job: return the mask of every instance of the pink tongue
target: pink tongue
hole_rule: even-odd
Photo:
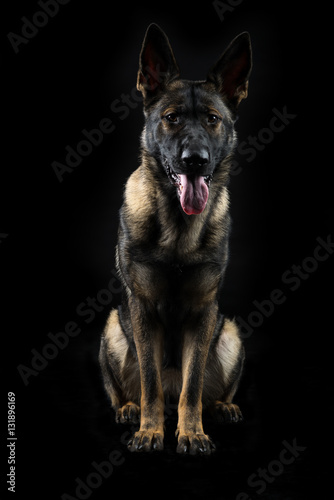
[[[189,215],[194,214],[200,214],[204,209],[206,205],[208,199],[209,193],[208,187],[204,180],[204,176],[189,176],[180,174],[181,186],[181,194],[180,199],[181,205],[185,213]]]

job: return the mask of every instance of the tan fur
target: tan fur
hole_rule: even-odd
[[[108,344],[108,354],[113,353],[120,364],[121,372],[123,371],[125,367],[128,350],[128,343],[122,331],[119,321],[118,314],[117,310],[113,310],[110,315],[107,322],[104,335],[107,340]]]
[[[248,79],[251,68],[251,50],[249,36],[246,32],[235,39],[209,73],[206,80],[193,82],[179,79],[179,71],[167,37],[157,25],[152,24],[147,30],[141,51],[137,85],[142,93],[146,120],[141,142],[141,165],[129,178],[125,187],[123,205],[120,211],[120,222],[116,255],[117,268],[125,291],[120,308],[121,322],[117,311],[112,311],[101,341],[100,362],[106,388],[116,412],[116,421],[138,423],[140,414],[140,429],[134,435],[128,446],[131,451],[163,450],[164,416],[164,397],[179,397],[178,416],[178,453],[209,454],[215,449],[213,443],[202,429],[202,407],[213,409],[222,421],[241,420],[240,409],[231,402],[242,372],[243,352],[236,325],[223,317],[218,306],[228,255],[228,239],[230,226],[228,184],[231,156],[236,146],[234,126],[237,105],[247,95]],[[183,175],[188,177],[187,184],[182,181]]]
[[[147,223],[147,220],[154,211],[154,197],[150,191],[151,183],[150,175],[147,170],[141,166],[132,173],[126,184],[125,193],[125,205],[128,215],[134,222],[133,229],[136,231],[142,229],[143,224]]]
[[[230,320],[226,320],[225,323],[222,334],[219,338],[217,345],[216,350],[217,355],[223,369],[223,376],[228,384],[230,380],[230,376],[239,356],[240,350],[242,344],[238,334],[238,330],[236,324]]]
[[[234,321],[229,320],[225,320],[225,324],[218,341],[215,349],[209,352],[204,375],[203,400],[203,405],[206,407],[215,400],[222,396],[222,390],[221,381],[225,380],[225,386],[229,385],[229,378],[238,358],[242,344],[239,336],[237,327]],[[109,354],[113,354],[120,363],[120,375],[125,399],[140,404],[141,392],[139,366],[137,361],[131,352],[126,338],[119,323],[118,310],[112,310],[105,329],[104,337],[107,343],[107,350]],[[161,371],[161,381],[163,392],[166,397],[179,398],[182,387],[182,381],[186,376],[189,369],[185,364],[183,368],[183,376],[180,370],[173,368],[168,368]],[[185,343],[183,354],[184,364],[191,358],[192,343],[190,339],[189,343]],[[225,401],[230,402],[234,394],[226,394]],[[116,403],[115,409],[119,408]]]

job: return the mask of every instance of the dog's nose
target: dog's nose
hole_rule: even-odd
[[[209,161],[209,153],[204,149],[186,149],[182,152],[181,159],[182,161],[186,166],[194,169],[202,167],[208,163]]]

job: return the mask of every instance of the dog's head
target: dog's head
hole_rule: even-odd
[[[165,172],[171,184],[175,186],[182,208],[186,214],[199,214],[204,210],[209,196],[210,181],[214,181],[215,172],[222,163],[232,152],[236,144],[236,135],[234,129],[237,108],[241,100],[247,97],[248,83],[252,62],[250,39],[248,33],[242,33],[233,40],[216,64],[209,72],[205,81],[189,81],[180,79],[179,70],[167,37],[157,25],[151,24],[146,33],[140,56],[140,65],[138,73],[137,88],[143,93],[146,122],[143,137],[145,149],[154,157]]]

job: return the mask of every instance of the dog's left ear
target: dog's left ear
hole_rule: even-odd
[[[159,92],[165,88],[166,84],[179,76],[179,69],[168,39],[163,30],[157,24],[151,24],[147,29],[140,54],[139,67],[137,82],[137,89],[142,92],[144,99],[144,103],[155,97]]]
[[[233,40],[218,61],[210,71],[207,77],[207,81],[213,82],[218,90],[226,100],[228,105],[235,111],[242,99],[246,98],[248,94],[248,81],[252,67],[252,56],[250,36],[248,32],[242,33]]]

